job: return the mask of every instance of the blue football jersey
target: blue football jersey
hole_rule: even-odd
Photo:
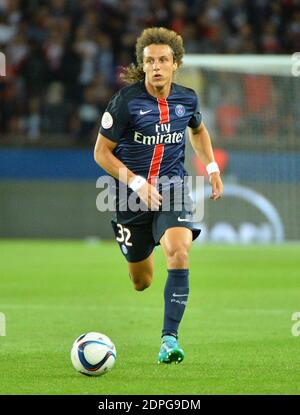
[[[117,143],[114,154],[127,167],[136,174],[144,177],[153,184],[158,177],[166,176],[170,178],[175,176],[183,178],[187,173],[184,167],[186,132],[187,127],[196,128],[202,123],[202,115],[200,111],[198,98],[194,90],[172,83],[171,92],[166,99],[155,98],[147,92],[144,81],[139,81],[131,85],[124,87],[113,96],[102,117],[100,133],[107,138]]]

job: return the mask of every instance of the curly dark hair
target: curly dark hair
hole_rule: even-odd
[[[155,27],[149,28],[143,30],[142,34],[138,38],[136,44],[136,52],[137,64],[132,64],[124,68],[120,76],[125,83],[130,84],[138,81],[144,79],[145,75],[143,71],[143,54],[144,48],[152,44],[159,44],[168,45],[172,49],[174,60],[177,63],[178,67],[182,64],[182,60],[184,53],[183,41],[182,37],[172,30],[167,29],[163,27]]]

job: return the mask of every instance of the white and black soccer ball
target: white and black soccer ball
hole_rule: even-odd
[[[101,333],[95,332],[90,332],[81,335],[76,339],[72,347],[71,354],[71,360],[74,367],[77,371],[85,375],[96,376],[102,375],[111,370],[115,363],[116,357],[116,350],[115,346],[109,337]]]

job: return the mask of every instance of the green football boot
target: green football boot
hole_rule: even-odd
[[[174,362],[177,364],[181,362],[184,358],[184,353],[175,337],[170,335],[164,335],[162,338],[160,350],[158,356],[158,363],[164,363],[168,364]]]

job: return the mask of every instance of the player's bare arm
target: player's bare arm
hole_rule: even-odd
[[[94,158],[98,165],[104,169],[107,173],[121,181],[125,184],[129,186],[131,185],[136,176],[131,170],[126,167],[124,163],[119,160],[113,153],[113,151],[118,144],[108,139],[101,134],[99,134],[94,149]],[[142,201],[151,209],[157,210],[161,204],[162,197],[156,189],[156,188],[146,181],[145,181],[141,187],[136,191]]]
[[[204,165],[206,166],[210,163],[214,162],[214,158],[212,146],[210,137],[208,132],[203,122],[196,128],[190,129],[189,135],[191,144],[196,154]],[[217,200],[221,198],[223,190],[223,184],[219,172],[214,172],[209,175],[210,182],[212,186],[212,191],[211,200]]]

